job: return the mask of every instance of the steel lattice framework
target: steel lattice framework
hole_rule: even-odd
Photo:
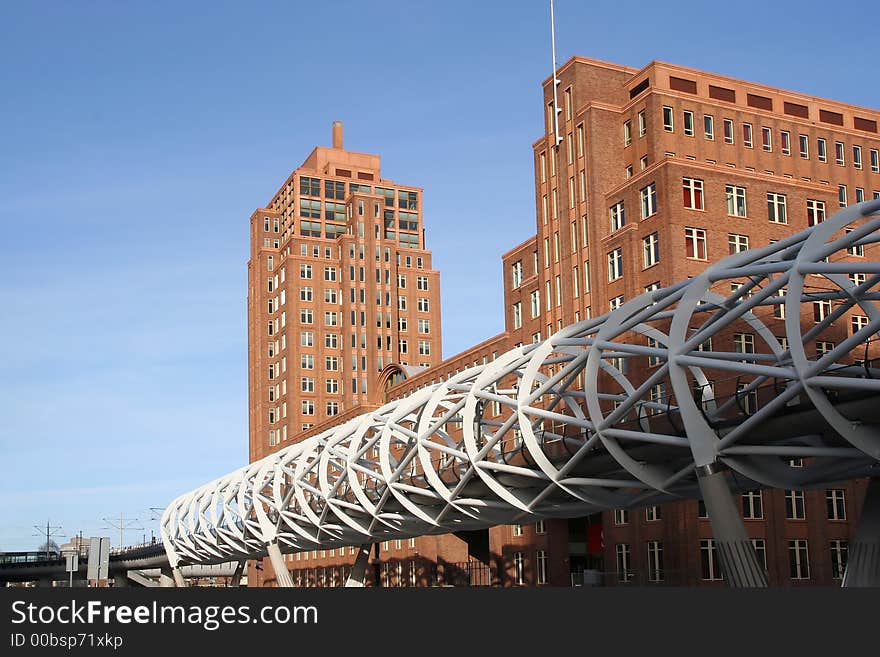
[[[552,517],[574,517],[600,510],[646,505],[702,495],[698,479],[701,468],[725,467],[732,488],[798,488],[875,473],[880,454],[880,369],[874,369],[872,343],[880,329],[880,264],[870,248],[880,240],[880,200],[846,208],[820,224],[768,246],[731,255],[683,283],[641,294],[605,315],[565,327],[544,342],[522,346],[286,448],[175,499],[162,515],[161,533],[172,566],[260,557],[274,544],[284,553],[351,545]]]

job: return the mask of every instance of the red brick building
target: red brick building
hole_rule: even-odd
[[[535,166],[536,234],[504,255],[505,332],[423,371],[397,366],[395,355],[382,361],[384,371],[362,402],[376,405],[428,385],[522,343],[542,340],[566,324],[602,314],[649,289],[666,286],[701,272],[710,263],[737,251],[762,246],[820,222],[848,203],[880,197],[880,112],[659,62],[638,69],[575,57],[558,69],[558,111],[554,106],[552,77],[543,83],[544,133],[533,145]],[[698,500],[641,509],[611,511],[585,518],[493,527],[486,537],[445,535],[382,545],[375,575],[379,584],[394,586],[451,584],[568,585],[572,583],[722,585],[711,529]],[[864,493],[865,482],[853,481],[808,491],[756,490],[742,495],[743,520],[772,585],[834,584],[840,577]],[[314,552],[289,557],[295,584],[340,585],[354,555]],[[255,436],[263,437],[265,408],[255,409],[252,402],[252,459],[266,452],[254,450]],[[729,349],[749,349],[747,334],[722,335]],[[843,336],[863,319],[851,314],[834,328]],[[254,230],[254,259],[265,257],[258,222]],[[254,363],[264,355],[251,337],[252,391],[255,387]],[[284,188],[270,205],[288,223],[279,203]],[[250,303],[266,304],[252,285]],[[439,337],[433,333],[432,357],[439,351]],[[829,348],[825,340],[815,345],[817,353]],[[352,414],[372,408],[362,404]]]

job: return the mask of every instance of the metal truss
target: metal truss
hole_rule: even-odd
[[[614,508],[630,508],[695,497],[705,498],[716,537],[733,552],[721,556],[728,575],[736,565],[736,551],[747,539],[728,491],[766,487],[802,488],[876,473],[880,450],[880,369],[873,364],[873,342],[880,328],[880,265],[871,246],[880,241],[880,200],[846,208],[818,225],[769,245],[729,256],[677,285],[644,293],[605,315],[567,326],[543,342],[521,346],[280,451],[176,498],[163,513],[160,532],[172,566],[272,556],[277,569],[281,553],[346,546],[554,517],[573,517]],[[739,583],[760,586],[761,574],[742,574]]]

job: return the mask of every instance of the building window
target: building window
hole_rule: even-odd
[[[521,302],[517,302],[513,304],[513,328],[517,329],[522,327],[522,323]]]
[[[724,142],[728,144],[734,144],[734,132],[733,121],[730,119],[723,119],[723,126]]]
[[[746,192],[745,188],[731,185],[727,185],[726,190],[727,212],[729,216],[743,217],[747,217],[746,196]]]
[[[658,233],[654,232],[643,239],[643,245],[644,267],[647,268],[658,263],[660,259],[659,248],[659,242]]]
[[[628,511],[625,509],[615,509],[613,513],[614,521],[614,525],[619,526],[628,524]]]
[[[811,226],[817,225],[825,220],[825,205],[824,201],[812,200],[807,200],[807,205],[808,225]]]
[[[743,519],[763,519],[763,502],[761,489],[744,493],[741,497],[742,501]]]
[[[820,162],[827,162],[827,157],[826,140],[823,138],[818,138],[817,143],[817,156]]]
[[[835,160],[837,165],[841,166],[845,166],[845,148],[843,142],[835,142]]]
[[[765,152],[772,152],[772,130],[768,127],[762,127],[762,147]]]
[[[673,108],[665,105],[662,109],[663,121],[663,125],[664,131],[673,132],[674,128],[673,123]]]
[[[880,173],[880,151],[877,149],[870,149],[870,167],[872,173]]]
[[[631,121],[624,121],[623,128],[624,146],[630,146],[632,139],[632,130]]]
[[[621,307],[624,301],[624,295],[619,295],[619,296],[612,298],[609,303],[609,307],[610,311],[614,311]]]
[[[733,234],[728,234],[729,253],[732,255],[749,249],[749,239],[747,235]]]
[[[685,229],[686,257],[691,259],[706,260],[707,254],[706,231],[703,229],[688,227]]]
[[[805,507],[804,492],[801,490],[785,490],[786,516],[789,519],[796,519],[801,520],[805,519]]]
[[[429,281],[428,277],[422,276],[417,276],[417,289],[423,291],[429,291]]]
[[[862,152],[861,147],[857,145],[853,145],[852,149],[853,155],[853,166],[857,169],[862,169]]]
[[[827,516],[829,520],[846,520],[845,497],[845,491],[842,489],[826,489],[826,496]]]
[[[663,547],[661,542],[654,540],[647,543],[648,571],[648,581],[653,582],[660,582],[664,580],[663,567]]]
[[[802,539],[788,540],[789,549],[790,575],[790,579],[809,579],[810,577],[808,546],[807,540]]]
[[[641,211],[642,219],[648,218],[657,212],[657,203],[656,184],[653,182],[647,186],[640,190],[641,202]]]
[[[610,207],[611,232],[614,232],[620,229],[625,223],[625,212],[624,201],[622,200]]]
[[[430,341],[419,340],[419,355],[424,355],[422,356],[430,355]]]
[[[854,315],[851,319],[851,326],[852,334],[854,334],[866,327],[868,324],[868,317],[863,315]]]
[[[703,181],[699,179],[687,178],[683,178],[683,202],[685,208],[700,210],[704,210],[703,187]]]
[[[631,580],[634,574],[631,570],[631,552],[629,544],[616,544],[616,569],[618,582],[627,582]]]
[[[839,207],[843,208],[847,207],[848,203],[847,198],[847,189],[846,185],[838,185],[838,193]]]
[[[702,539],[700,542],[701,564],[701,576],[703,580],[712,581],[717,581],[723,579],[714,539]]]
[[[714,120],[712,115],[704,115],[704,137],[709,140],[714,140]]]
[[[836,580],[842,579],[845,573],[848,557],[848,541],[839,539],[830,541],[830,550],[832,573],[832,578]]]
[[[766,544],[764,539],[758,539],[752,538],[751,542],[758,562],[761,566],[763,571],[766,573],[767,569],[766,552]]]
[[[647,506],[645,510],[646,522],[653,522],[661,520],[661,507],[657,505]]]
[[[537,317],[540,313],[540,290],[536,290],[530,293],[531,318]]]
[[[746,148],[753,148],[753,133],[752,124],[748,123],[743,123],[743,143]]]
[[[542,550],[538,550],[536,554],[537,578],[537,584],[547,584],[547,572],[548,560],[546,551]]]
[[[786,196],[779,193],[767,192],[768,215],[769,221],[782,224],[787,223],[786,206]]]
[[[826,299],[814,302],[813,301],[814,311],[814,320],[817,324],[823,321],[832,313],[832,305],[831,300]]]
[[[742,333],[736,332],[734,335],[734,347],[736,353],[745,354],[751,354],[755,353],[755,348],[754,335],[750,333]]]
[[[784,130],[780,132],[780,145],[781,151],[783,155],[790,156],[791,152],[791,141],[789,132]]]
[[[314,415],[315,411],[314,400],[302,400],[301,405],[302,415]]]
[[[523,278],[523,270],[521,261],[516,261],[512,266],[512,284],[513,288],[517,288],[521,285]]]
[[[544,520],[540,520],[535,522],[535,533],[540,535],[546,533],[546,525]]]
[[[608,280],[611,281],[617,280],[623,276],[622,261],[622,247],[618,247],[607,254],[608,258]]]
[[[514,555],[514,577],[516,585],[520,585],[524,584],[524,561],[522,552],[516,552]]]
[[[639,135],[640,137],[645,136],[646,132],[646,121],[645,110],[640,110],[637,115],[637,119]]]
[[[692,111],[685,110],[683,114],[684,118],[684,134],[687,136],[694,136],[694,115]]]

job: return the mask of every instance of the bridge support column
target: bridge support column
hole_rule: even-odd
[[[175,586],[181,588],[187,587],[187,583],[185,579],[179,566],[176,566],[171,569],[174,582]]]
[[[863,507],[853,543],[848,552],[848,560],[842,583],[842,587],[875,587],[880,586],[880,478],[872,477],[869,482]]]
[[[707,466],[701,466],[697,468],[699,486],[712,527],[715,544],[727,586],[734,588],[749,587],[767,587],[766,573],[758,562],[756,553],[748,536],[739,509],[731,492],[722,465],[716,462]]]
[[[271,541],[267,546],[268,555],[276,575],[277,587],[289,588],[293,588],[293,581],[285,563],[284,558],[276,541]]]
[[[345,583],[345,587],[364,587],[365,583],[367,568],[371,551],[373,546],[369,543],[365,543],[360,546],[358,553],[350,574]]]
[[[175,581],[172,574],[171,569],[167,567],[162,567],[160,571],[159,580],[159,587],[172,587],[176,586]]]
[[[239,587],[243,571],[246,565],[246,560],[240,560],[237,564],[229,581],[230,583],[229,585],[233,587]]]

